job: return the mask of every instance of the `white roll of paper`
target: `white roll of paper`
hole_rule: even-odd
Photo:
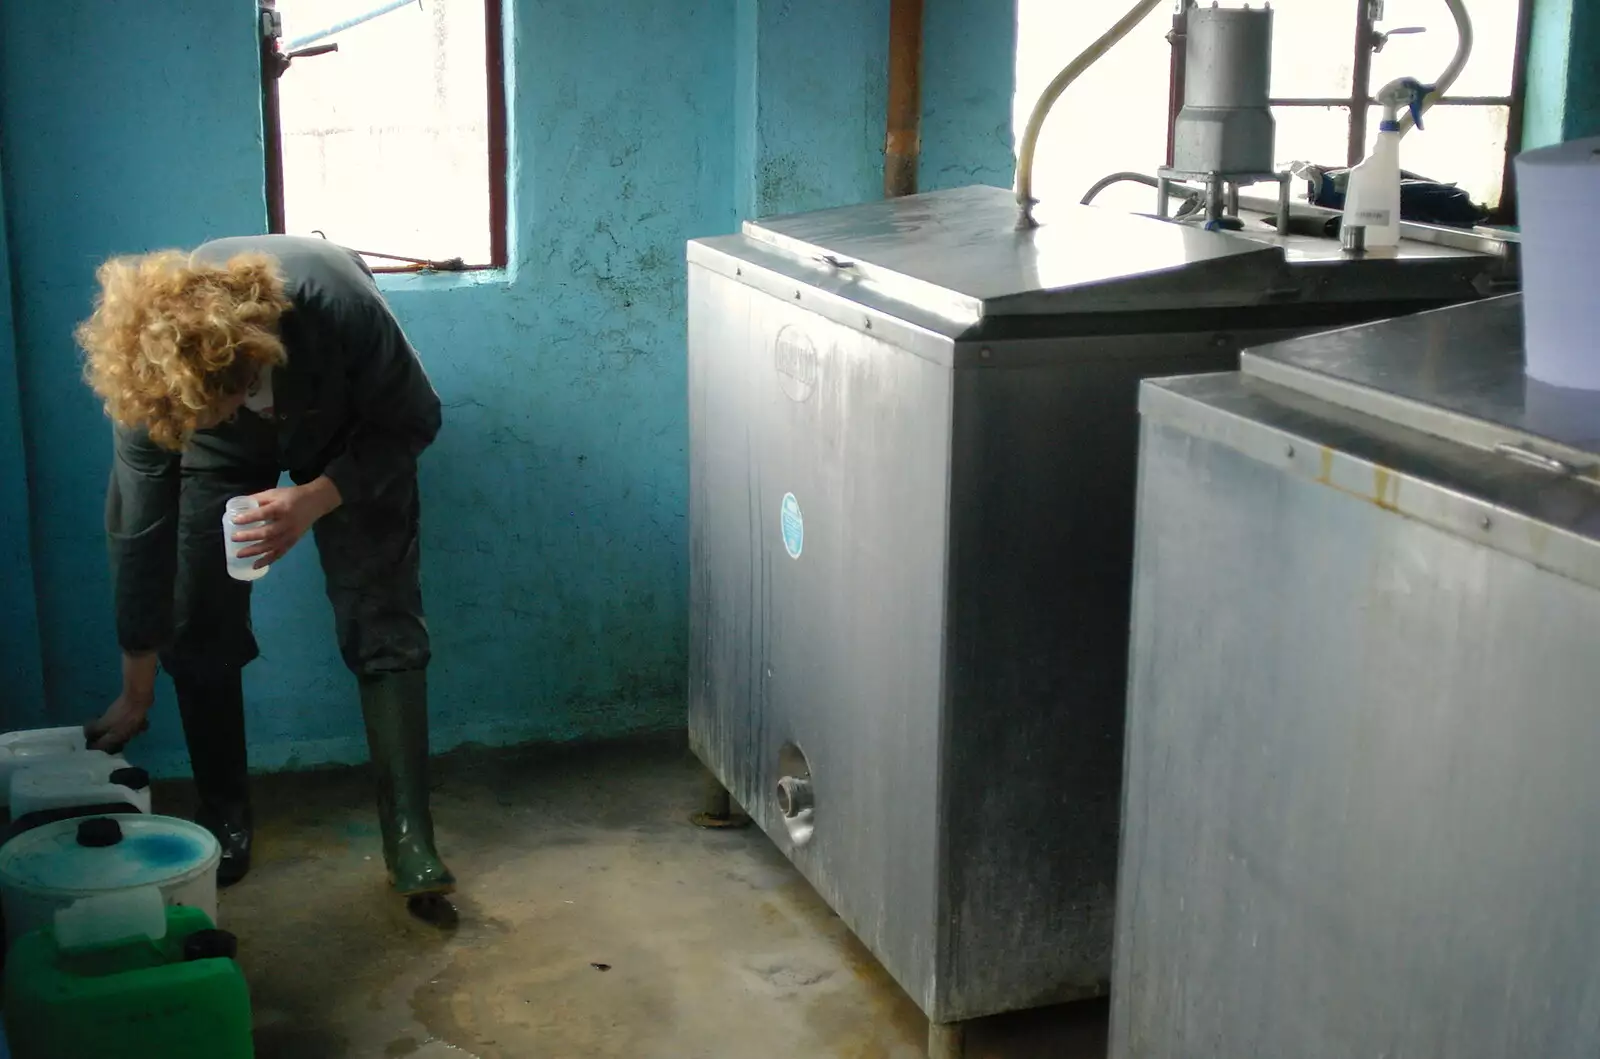
[[[1600,140],[1599,136],[1526,152],[1516,158],[1518,217],[1522,234],[1522,271],[1527,376],[1560,387],[1600,390]]]

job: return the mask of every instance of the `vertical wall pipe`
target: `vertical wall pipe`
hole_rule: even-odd
[[[924,0],[891,0],[889,33],[887,123],[884,165],[884,195],[890,198],[913,194],[917,191],[920,144],[921,97],[920,85],[922,61]]]
[[[285,231],[284,185],[278,79],[281,75],[283,59],[275,25],[275,0],[259,0],[257,17],[260,46],[263,142],[265,171],[265,192],[268,233],[281,233]]]

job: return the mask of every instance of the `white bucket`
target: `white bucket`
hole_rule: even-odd
[[[217,923],[216,872],[222,851],[209,831],[185,820],[133,813],[99,817],[61,820],[21,833],[0,847],[0,894],[8,942],[51,923],[56,912],[83,898],[113,894],[148,886],[159,887],[165,904],[200,908]]]
[[[1596,271],[1600,268],[1600,218],[1593,206],[1600,191],[1600,140],[1597,136],[1522,153],[1515,159],[1518,215],[1521,228],[1521,267],[1525,332],[1526,372],[1529,378],[1554,386],[1591,391],[1600,390],[1600,359],[1594,334],[1600,326],[1600,304],[1594,293]]]
[[[9,804],[10,780],[15,771],[21,768],[51,760],[88,752],[87,742],[82,727],[62,727],[56,728],[18,731],[0,735],[0,804]]]
[[[139,812],[151,813],[150,779],[144,770],[128,766],[123,758],[89,750],[18,770],[12,775],[10,787],[11,814],[14,821],[30,813],[49,810],[125,803]]]

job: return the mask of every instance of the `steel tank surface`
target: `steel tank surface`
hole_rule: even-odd
[[[689,245],[691,648],[689,723],[692,748],[933,1021],[940,1024],[1103,992],[1110,976],[1140,379],[1233,367],[1240,345],[1475,297],[1507,277],[1503,257],[1419,244],[1394,261],[1349,263],[1313,240],[1254,240],[1076,206],[1031,232],[1016,232],[1014,197],[1004,189],[968,188],[747,225],[743,233]]]
[[[1593,824],[1600,793],[1600,395],[1558,390],[1523,379],[1519,300],[1513,296],[1247,352],[1240,372],[1146,383],[1128,725],[1126,814],[1110,1053],[1117,1059],[1237,1059],[1242,1055],[1342,1059],[1354,1056],[1577,1059],[1594,1055],[1600,1029],[1595,953],[1600,952],[1600,841]]]

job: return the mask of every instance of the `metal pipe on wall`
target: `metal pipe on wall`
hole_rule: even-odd
[[[275,8],[275,0],[260,0],[257,14],[260,46],[263,137],[265,172],[265,198],[268,232],[281,233],[285,232],[284,181],[281,148],[281,131],[278,95],[278,82],[283,62],[280,44],[282,22]]]
[[[1169,168],[1174,164],[1175,148],[1176,119],[1184,104],[1186,84],[1187,13],[1189,5],[1185,3],[1173,11],[1172,26],[1167,38],[1172,50],[1169,65],[1169,97],[1165,163]]]
[[[920,89],[922,60],[924,0],[891,0],[889,31],[887,125],[884,164],[884,195],[889,198],[913,194],[917,192],[920,145],[921,95]]]

